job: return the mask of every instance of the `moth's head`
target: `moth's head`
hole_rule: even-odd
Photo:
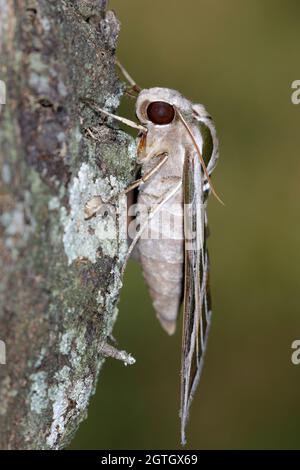
[[[136,113],[138,118],[141,123],[147,126],[152,124],[159,127],[172,125],[178,118],[176,111],[178,109],[182,114],[186,115],[193,112],[192,107],[192,103],[181,95],[178,91],[166,88],[157,88],[144,89],[140,93],[136,102]]]

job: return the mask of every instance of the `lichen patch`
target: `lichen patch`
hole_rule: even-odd
[[[90,375],[82,379],[76,380],[73,382],[70,377],[71,375],[71,370],[67,365],[54,375],[58,383],[49,388],[49,398],[52,402],[52,409],[53,413],[49,436],[47,436],[47,444],[52,448],[56,448],[56,444],[60,435],[64,433],[67,423],[72,415],[73,418],[81,412],[86,409],[93,386],[93,377]]]
[[[78,259],[85,258],[95,263],[98,257],[102,254],[114,257],[118,252],[117,223],[117,214],[112,203],[116,201],[119,194],[122,189],[117,180],[112,178],[99,178],[97,172],[93,166],[83,162],[77,175],[70,185],[70,195],[69,199],[70,209],[70,213],[66,215],[65,210],[62,214],[61,221],[64,226],[64,235],[63,239],[65,252],[68,258],[69,264]],[[101,197],[104,203],[103,211],[89,220],[86,220],[85,206],[93,197]],[[124,195],[120,199],[124,199]]]
[[[36,412],[34,413],[40,414],[47,408],[48,404],[47,391],[48,387],[47,382],[47,372],[41,371],[30,375],[30,379],[32,383],[29,394],[30,400],[30,407],[31,411]]]

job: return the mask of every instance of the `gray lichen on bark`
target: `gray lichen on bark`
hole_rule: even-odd
[[[106,2],[94,0],[61,1],[37,0],[0,0],[0,34],[1,62],[0,77],[7,85],[7,101],[0,112],[0,150],[1,172],[0,207],[0,255],[1,271],[0,294],[0,339],[6,342],[7,364],[0,366],[0,448],[5,449],[58,449],[66,446],[86,414],[89,400],[94,390],[103,359],[101,348],[112,329],[117,313],[116,306],[122,281],[121,270],[127,243],[123,234],[125,200],[116,196],[133,178],[135,163],[135,143],[128,135],[103,123],[103,118],[85,103],[90,100],[114,113],[119,103],[123,88],[116,75],[114,57],[119,24],[113,13],[104,9]],[[106,211],[87,221],[84,212],[85,203],[96,194],[109,204],[113,212]]]

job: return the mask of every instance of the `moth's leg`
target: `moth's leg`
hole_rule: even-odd
[[[169,156],[168,153],[164,152],[165,153],[159,154],[154,158],[156,158],[160,156],[164,156],[163,159],[148,172],[140,178],[129,185],[124,191],[124,193],[127,193],[132,190],[144,183],[160,169],[164,164],[167,160]]]
[[[143,132],[145,133],[147,132],[147,128],[130,120],[126,118],[115,115],[97,106],[94,106],[95,110],[100,112],[107,116],[119,121],[128,126]]]
[[[166,202],[168,202],[176,193],[182,185],[182,181],[181,181],[170,191],[169,191],[162,201],[153,208],[149,213],[147,219],[144,223],[140,228],[139,232],[136,234],[129,247],[126,256],[122,269],[122,275],[123,275],[126,268],[127,263],[134,248],[136,244],[140,238],[142,234],[147,227],[152,218],[159,212]]]
[[[121,351],[112,346],[107,343],[103,343],[100,348],[100,353],[105,357],[111,357],[115,359],[120,360],[127,366],[128,365],[132,365],[136,362],[134,357],[129,353],[125,351]]]
[[[116,59],[116,64],[119,68],[124,77],[130,85],[132,90],[138,93],[142,90],[141,89],[136,83],[127,71],[119,61],[120,60]]]
[[[132,87],[128,87],[124,90],[126,91],[124,92],[128,97],[136,100],[137,99],[137,95],[136,94],[133,90]]]
[[[163,159],[148,172],[139,179],[130,184],[126,189],[119,194],[119,196],[126,194],[135,188],[139,186],[145,182],[154,174],[161,168],[168,158],[168,154],[165,152],[156,156],[164,155]],[[86,203],[85,208],[85,220],[88,220],[95,216],[97,212],[102,208],[103,202],[100,196],[94,196]],[[112,200],[116,198],[114,197]]]
[[[123,123],[128,126],[136,129],[143,132],[143,133],[147,133],[147,128],[128,119],[113,114],[98,106],[94,101],[86,99],[81,99],[81,101],[93,109],[107,116],[117,120]]]
[[[127,187],[124,191],[125,194],[128,193],[145,182],[162,167],[167,160],[169,156],[167,152],[162,153],[157,155],[153,158],[157,158],[163,155],[163,159],[149,171],[145,174],[139,179],[135,181]],[[126,259],[123,270],[121,271],[124,273],[128,259],[132,253],[135,245],[132,246],[130,245],[128,258],[127,256]],[[135,257],[138,258],[138,256]]]

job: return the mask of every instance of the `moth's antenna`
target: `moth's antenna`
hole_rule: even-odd
[[[128,82],[131,86],[131,89],[137,93],[140,93],[141,89],[142,90],[136,83],[127,71],[119,61],[116,57],[115,61],[116,65],[117,65],[124,76],[124,77]]]
[[[177,112],[179,117],[187,131],[190,136],[199,156],[201,164],[202,167],[210,187],[212,192],[218,201],[224,206],[226,206],[225,205],[221,198],[219,197],[214,188],[207,170],[205,163],[198,145],[194,136],[188,124],[181,113],[178,109],[178,108],[174,106]]]

